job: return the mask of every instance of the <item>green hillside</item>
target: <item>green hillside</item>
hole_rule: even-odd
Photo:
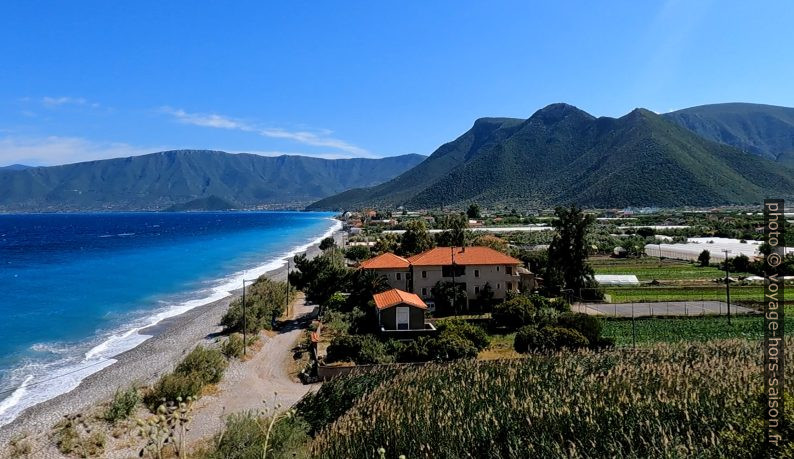
[[[472,129],[455,141],[440,148],[424,162],[395,179],[369,190],[357,190],[321,200],[309,208],[354,208],[370,205],[393,206],[403,205],[409,208],[433,208],[445,205],[460,207],[470,202],[521,207],[539,207],[572,203],[594,207],[710,205],[759,202],[766,196],[789,196],[794,194],[794,170],[735,148],[709,141],[647,110],[637,109],[620,118],[596,118],[568,104],[554,104],[540,110],[525,121],[512,120],[477,137],[479,120]],[[463,144],[461,139],[482,139],[466,143],[472,147],[456,166],[430,180],[420,181],[426,166],[443,158],[445,146]]]
[[[663,116],[707,139],[739,148],[744,151],[794,165],[794,108],[767,105],[743,103],[726,103],[699,106],[668,113]]]
[[[233,203],[242,207],[299,207],[321,198],[350,188],[375,185],[390,179],[426,159],[420,155],[407,155],[377,159],[360,158],[331,160],[299,156],[266,157],[252,154],[232,154],[216,151],[178,150],[126,158],[104,160],[49,167],[40,167],[21,170],[0,170],[0,211],[48,211],[71,210],[158,210],[212,196],[219,202]],[[195,205],[215,205],[211,202],[199,202]]]

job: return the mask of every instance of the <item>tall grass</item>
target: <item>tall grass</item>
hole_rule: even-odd
[[[562,353],[508,361],[464,361],[403,371],[367,393],[340,418],[319,433],[312,444],[313,454],[322,458],[355,457],[378,457],[377,448],[384,447],[390,456],[435,458],[604,457],[755,457],[763,446],[761,350],[757,342],[729,340],[675,345],[661,343],[636,352],[627,351]],[[794,414],[793,400],[787,402],[787,416]],[[791,382],[794,372],[787,366],[787,380]],[[787,339],[787,346],[794,344],[794,339]],[[786,431],[789,441],[793,432]]]

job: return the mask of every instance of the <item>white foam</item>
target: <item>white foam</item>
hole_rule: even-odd
[[[25,409],[70,391],[77,387],[84,378],[116,362],[113,357],[136,347],[152,337],[138,332],[164,320],[184,313],[190,310],[230,296],[233,291],[241,288],[243,279],[257,278],[266,273],[284,266],[287,259],[306,250],[341,229],[342,223],[334,219],[328,219],[334,222],[323,235],[275,256],[263,264],[254,268],[237,272],[219,281],[218,285],[202,292],[210,292],[201,297],[170,305],[150,316],[138,321],[130,328],[116,332],[86,352],[82,361],[64,365],[62,361],[48,364],[32,364],[17,370],[24,375],[23,380],[10,396],[0,401],[0,426],[10,423]],[[42,344],[33,346],[42,351],[50,349],[49,345]],[[28,390],[31,384],[35,385],[36,391]],[[38,380],[34,381],[35,375],[40,375]]]

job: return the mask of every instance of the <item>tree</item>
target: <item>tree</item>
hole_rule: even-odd
[[[407,223],[405,233],[403,234],[399,250],[401,256],[410,256],[423,252],[433,247],[433,240],[428,231],[423,220],[415,220]]]
[[[440,227],[447,230],[437,235],[436,242],[438,246],[452,247],[457,246],[464,246],[466,237],[466,228],[468,228],[468,221],[463,214],[451,214],[443,217],[440,222]]]
[[[308,300],[323,305],[336,291],[345,291],[349,283],[349,274],[350,270],[345,267],[343,257],[340,250],[330,250],[319,256],[309,259],[303,254],[297,255],[293,258],[295,269],[289,273],[289,282],[298,289],[305,292]]]
[[[469,219],[476,219],[481,217],[481,210],[479,205],[475,203],[472,203],[468,208],[466,213]]]
[[[494,292],[490,282],[486,282],[486,283],[480,291],[478,295],[478,300],[484,307],[488,307],[492,305],[494,296]]]
[[[703,250],[698,257],[698,261],[701,267],[705,267],[709,266],[710,260],[710,252],[707,250]]]
[[[474,239],[473,245],[480,246],[485,246],[503,253],[508,254],[509,252],[509,245],[507,240],[501,238],[491,234],[482,234]]]
[[[454,284],[451,282],[444,282],[438,281],[435,286],[431,288],[431,294],[436,305],[436,311],[441,314],[457,313],[466,308],[467,302],[467,295],[463,285],[458,283]]]
[[[361,261],[367,259],[371,257],[371,252],[368,246],[355,245],[348,248],[345,253],[346,258],[355,261]]]
[[[378,239],[373,247],[373,251],[379,254],[390,252],[394,253],[398,250],[399,246],[399,239],[397,235],[393,233],[382,233]]]
[[[359,269],[352,274],[350,282],[350,292],[349,303],[356,307],[367,309],[367,304],[372,299],[373,295],[390,289],[387,279],[382,275],[372,270],[367,270]]]
[[[327,237],[323,239],[322,239],[319,246],[320,250],[325,251],[331,248],[337,246],[333,237]]]
[[[588,253],[586,238],[589,230],[596,220],[592,215],[584,214],[582,210],[574,205],[569,208],[559,207],[554,210],[556,218],[552,224],[556,232],[548,250],[549,270],[557,272],[548,274],[546,281],[562,281],[562,285],[557,286],[573,290],[576,294],[581,294],[581,290],[595,285],[593,268],[587,263]]]

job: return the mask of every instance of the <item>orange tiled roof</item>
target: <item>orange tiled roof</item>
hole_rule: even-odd
[[[402,304],[406,304],[417,308],[426,309],[427,305],[422,301],[420,297],[415,294],[396,289],[392,289],[372,296],[378,309],[385,309]]]
[[[407,259],[388,252],[362,262],[359,267],[363,269],[398,269],[402,268],[407,269],[411,265]]]
[[[521,264],[520,260],[511,257],[489,247],[477,246],[470,247],[438,247],[408,258],[411,265],[420,266],[429,266],[452,265],[452,254],[454,250],[454,261],[456,265],[517,265]]]

